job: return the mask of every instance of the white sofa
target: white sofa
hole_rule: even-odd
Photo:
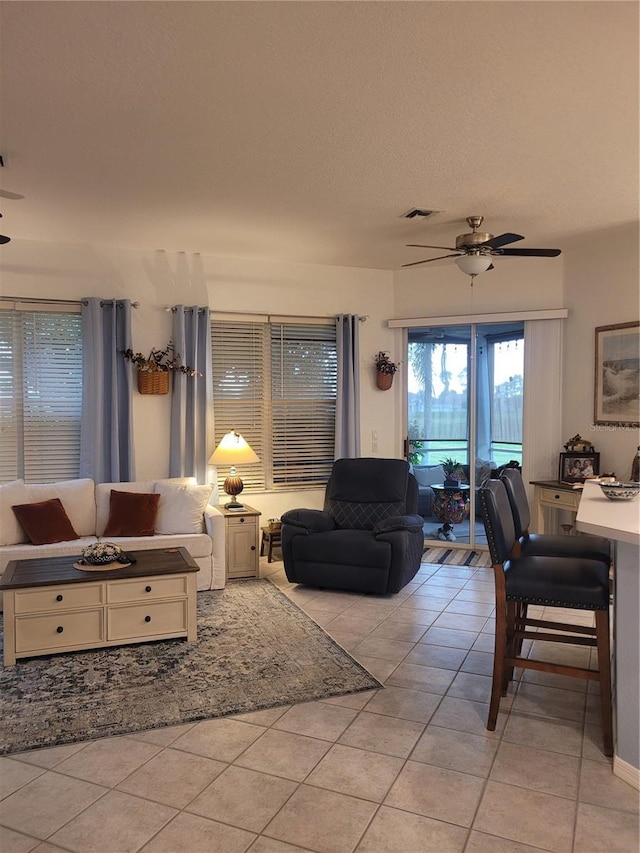
[[[225,587],[225,528],[223,515],[211,503],[218,497],[215,489],[203,512],[193,517],[193,501],[189,495],[189,489],[169,488],[164,486],[195,486],[195,478],[171,478],[167,479],[121,483],[95,483],[90,479],[79,479],[46,484],[25,484],[21,479],[0,486],[0,577],[11,559],[30,559],[35,556],[77,556],[88,545],[100,540],[114,542],[127,551],[184,546],[200,567],[197,577],[197,589],[217,589]],[[181,528],[184,532],[158,533],[152,536],[122,537],[103,536],[109,516],[111,489],[126,492],[147,493],[160,492],[157,530]],[[45,501],[52,498],[59,498],[74,529],[81,538],[73,540],[39,545],[30,544],[11,507],[15,505]]]

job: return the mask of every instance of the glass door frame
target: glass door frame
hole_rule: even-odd
[[[477,341],[476,324],[469,322],[467,318],[461,318],[461,322],[454,324],[456,328],[469,327],[469,338],[464,345],[468,347],[467,396],[467,426],[466,453],[468,462],[469,476],[469,532],[468,541],[445,542],[447,548],[463,550],[487,550],[486,543],[475,543],[475,487],[476,477],[475,466],[471,461],[474,457],[472,451],[476,444],[477,426],[476,420],[477,406],[476,347]],[[403,430],[405,437],[406,449],[408,454],[410,440],[408,436],[408,392],[409,388],[408,361],[409,328],[404,328],[403,333],[403,343],[404,351],[407,356],[404,360],[403,369],[404,400],[403,413]],[[436,321],[413,328],[428,328],[439,325]],[[425,541],[436,544],[442,544],[440,540],[434,539],[425,539]]]
[[[479,344],[481,337],[485,347],[492,346],[497,337],[488,327],[505,326],[504,336],[507,341],[512,333],[515,340],[521,337],[524,343],[524,323],[521,319],[493,318],[489,322],[484,318],[464,318],[467,322],[441,324],[435,321],[423,324],[412,324],[411,330],[441,329],[448,327],[464,333],[459,340],[459,344],[468,348],[467,357],[466,414],[466,451],[469,493],[468,506],[469,532],[467,539],[447,544],[453,548],[487,549],[485,532],[477,531],[476,498],[479,423],[478,418],[480,406],[479,396],[480,372],[481,367],[478,363]],[[404,350],[407,356],[403,373],[405,401],[403,416],[407,455],[411,439],[408,434],[409,408],[409,361],[408,354],[410,327],[405,327],[404,332]],[[484,430],[480,436],[483,443],[488,438],[489,459],[493,460],[493,435],[484,436]],[[496,374],[489,366],[490,387],[495,388]],[[493,424],[492,405],[489,401],[491,423]],[[488,388],[488,401],[492,400],[492,390]],[[520,448],[523,452],[523,436],[521,432]],[[438,539],[427,539],[426,541],[440,543]],[[520,406],[524,407],[524,389]],[[522,369],[522,379],[524,387],[524,363]],[[490,366],[494,363],[493,355],[490,360]],[[490,354],[487,348],[485,358]],[[483,541],[476,541],[477,536]]]

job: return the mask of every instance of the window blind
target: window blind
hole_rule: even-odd
[[[41,311],[0,311],[0,480],[7,481],[20,477],[29,482],[49,482],[77,477],[79,470],[80,427],[82,397],[82,353],[81,318],[79,314]]]
[[[265,471],[267,450],[264,432],[264,421],[266,416],[265,383],[265,371],[269,357],[265,353],[264,326],[259,323],[247,322],[211,322],[215,447],[225,434],[234,429],[242,435],[260,458],[260,462],[250,465],[244,465],[238,473],[242,478],[245,488],[264,489],[266,484]],[[220,487],[229,470],[219,470]]]
[[[337,372],[336,334],[334,326],[308,326],[293,324],[276,324],[271,326],[271,402],[273,486],[313,485],[327,482],[334,458]]]
[[[241,433],[260,457],[260,463],[243,467],[239,473],[247,489],[271,489],[311,486],[326,482],[334,459],[337,362],[335,326],[302,323],[232,322],[213,320],[212,327],[215,439],[216,445],[225,433],[233,429]],[[221,483],[227,472],[220,470],[219,478]]]

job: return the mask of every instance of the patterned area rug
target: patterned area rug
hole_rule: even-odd
[[[427,547],[423,553],[421,563],[456,565],[475,567],[491,567],[491,562],[489,552],[483,551],[467,550],[436,547]]]
[[[198,593],[198,641],[172,640],[19,660],[16,666],[0,670],[0,754],[120,734],[368,690],[382,685],[268,580],[236,581],[223,590]]]

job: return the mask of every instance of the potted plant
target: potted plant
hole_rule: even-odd
[[[147,357],[139,352],[135,353],[130,349],[123,350],[123,357],[136,365],[138,374],[138,389],[141,394],[167,394],[169,389],[169,373],[174,370],[190,376],[198,376],[202,374],[193,368],[181,364],[179,353],[175,352],[173,343],[171,340],[166,348],[161,350],[153,348]]]
[[[444,485],[447,487],[459,487],[459,480],[454,476],[460,469],[460,463],[452,457],[446,457],[440,461],[445,474],[445,478]]]
[[[388,390],[392,387],[393,377],[397,369],[397,365],[390,360],[387,352],[381,351],[375,356],[376,372],[376,381],[377,387],[381,390]]]

